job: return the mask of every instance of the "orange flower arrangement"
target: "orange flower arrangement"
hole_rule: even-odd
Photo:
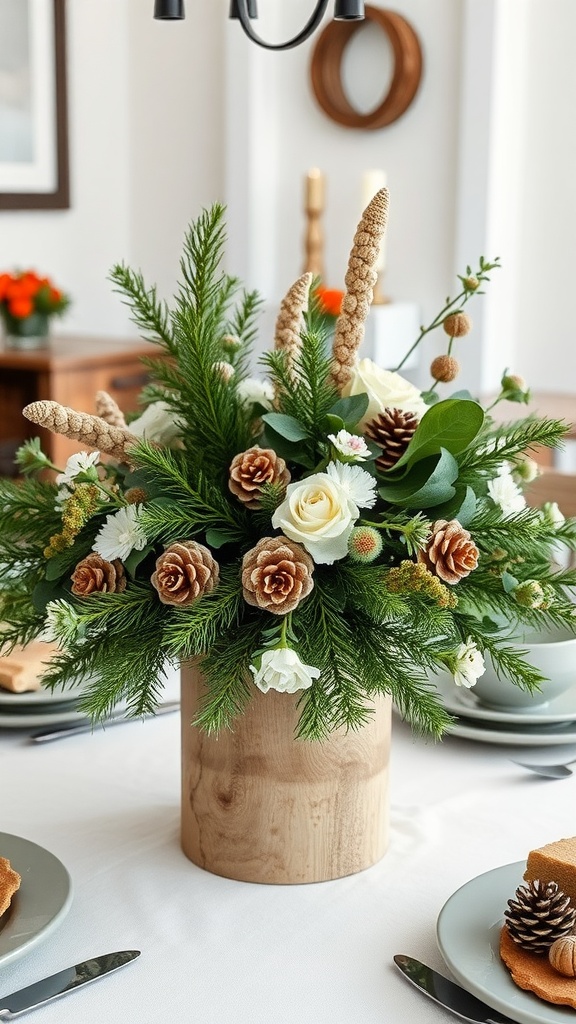
[[[320,285],[315,291],[315,295],[317,299],[320,312],[327,316],[335,318],[339,317],[342,310],[342,304],[345,292],[337,289],[329,289]]]
[[[13,273],[3,272],[0,276],[0,310],[7,320],[11,318],[18,321],[24,320],[36,313],[48,315],[63,313],[69,304],[70,300],[62,291],[56,288],[48,277],[41,277],[35,272],[30,270]]]

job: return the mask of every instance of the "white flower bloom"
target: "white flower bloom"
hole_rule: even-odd
[[[76,476],[87,471],[96,466],[100,459],[100,451],[88,452],[81,451],[76,453],[68,458],[64,472],[57,475],[55,482],[59,485],[65,486],[72,489]]]
[[[526,507],[526,500],[511,476],[509,467],[505,465],[501,467],[498,475],[488,483],[488,491],[489,495],[496,505],[500,507],[504,517],[508,516],[520,511]]]
[[[352,457],[359,461],[365,460],[370,455],[370,451],[363,437],[350,433],[343,428],[336,435],[332,434],[328,435],[328,439],[332,442],[333,446],[343,455],[347,457]]]
[[[93,548],[100,556],[108,561],[116,559],[125,560],[133,550],[141,550],[146,546],[147,537],[139,521],[142,505],[129,505],[107,516],[104,524],[99,531],[95,539]]]
[[[129,424],[129,429],[136,437],[167,446],[173,441],[180,438],[182,431],[180,422],[169,405],[161,400],[150,404],[145,410],[142,415]]]
[[[554,528],[562,525],[565,521],[565,517],[559,507],[557,502],[547,502],[542,505],[541,511],[545,522]]]
[[[283,532],[289,538],[302,544],[316,563],[330,564],[348,554],[348,540],[360,510],[342,485],[328,473],[318,473],[298,482],[288,485],[285,499],[272,516],[272,525]],[[357,467],[343,466],[347,469],[356,469],[368,476]]]
[[[377,484],[376,479],[369,473],[360,467],[355,465],[336,462],[332,462],[327,465],[326,473],[341,486],[352,501],[360,508],[368,508],[373,506],[377,499],[375,488]]]
[[[461,644],[456,652],[454,661],[452,665],[452,670],[454,677],[454,681],[457,686],[463,686],[470,689],[476,682],[478,678],[484,674],[485,670],[485,663],[482,654],[478,649],[474,641],[469,637],[466,642]]]
[[[74,608],[66,600],[60,599],[49,602],[46,607],[46,615],[43,632],[41,638],[44,642],[56,642],[64,649],[68,644],[78,641],[79,618]]]
[[[293,649],[285,648],[266,651],[262,656],[259,668],[249,665],[254,677],[254,682],[263,693],[267,693],[271,688],[280,692],[293,693],[301,689],[309,688],[314,680],[322,674],[318,668],[304,664]]]
[[[347,397],[367,392],[369,399],[368,408],[359,426],[362,430],[368,422],[373,419],[386,408],[396,408],[414,413],[420,420],[428,408],[423,400],[419,389],[397,373],[382,369],[370,359],[366,358],[357,362],[353,369],[351,378],[342,390],[342,396]]]
[[[259,404],[268,410],[272,410],[274,397],[274,390],[271,384],[267,381],[249,377],[241,381],[237,387],[237,395],[243,404],[248,405],[255,403]]]

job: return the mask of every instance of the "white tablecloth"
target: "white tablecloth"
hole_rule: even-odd
[[[550,783],[528,775],[508,760],[527,751],[449,738],[438,744],[415,738],[405,724],[394,718],[391,775],[391,831],[389,851],[378,865],[357,875],[332,882],[300,886],[263,886],[222,879],[192,865],[179,847],[179,718],[178,714],[41,745],[30,744],[26,732],[0,729],[0,831],[22,836],[52,851],[69,868],[75,894],[69,913],[51,937],[17,960],[0,966],[0,996],[78,961],[116,949],[141,948],[142,957],[112,976],[34,1012],[30,1024],[155,1024],[159,1022],[207,1024],[403,1024],[407,1021],[446,1021],[454,1018],[414,991],[391,964],[394,952],[408,953],[443,970],[435,938],[436,916],[451,893],[470,878],[499,865],[524,859],[531,848],[576,832],[576,778]],[[564,750],[554,747],[536,752],[552,760]]]

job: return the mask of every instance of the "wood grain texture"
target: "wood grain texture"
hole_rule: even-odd
[[[423,67],[423,56],[418,36],[409,22],[396,12],[365,5],[365,21],[331,21],[323,31],[313,51],[310,67],[310,79],[313,92],[319,105],[327,116],[344,127],[368,130],[382,129],[402,116],[413,102],[421,82]],[[383,100],[372,110],[366,113],[359,112],[352,104],[346,92],[343,79],[343,64],[346,49],[352,37],[369,25],[377,26],[385,33],[391,45],[394,63],[391,83]]]
[[[297,717],[297,695],[255,692],[244,715],[237,720],[234,731],[222,731],[217,737],[209,736],[192,725],[203,681],[194,664],[182,665],[182,850],[192,862],[216,874],[243,881],[282,884],[317,882],[349,875],[373,865],[384,855],[388,841],[388,769],[390,742],[391,706],[389,698],[379,698],[372,723],[359,732],[336,732],[324,744],[293,739]]]

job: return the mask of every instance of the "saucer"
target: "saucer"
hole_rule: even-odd
[[[488,722],[527,726],[576,721],[576,686],[546,703],[531,708],[509,710],[490,707],[482,704],[475,695],[473,688],[456,687],[451,676],[447,673],[434,676],[433,681],[442,701],[444,707],[450,714]]]
[[[460,718],[446,729],[446,735],[472,740],[485,743],[518,746],[557,746],[569,744],[576,744],[576,722],[560,722],[547,725],[525,724],[516,727],[503,723],[486,723],[476,722],[470,719]]]

